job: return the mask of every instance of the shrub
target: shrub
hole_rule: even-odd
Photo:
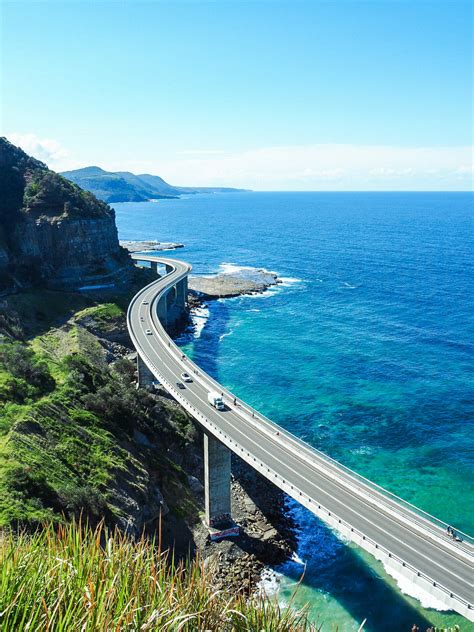
[[[32,350],[22,343],[16,342],[5,342],[0,345],[0,367],[6,372],[10,373],[13,377],[5,387],[10,395],[11,401],[23,401],[28,396],[33,397],[43,395],[54,390],[55,386],[55,382],[49,371],[48,367],[45,362],[38,359]]]

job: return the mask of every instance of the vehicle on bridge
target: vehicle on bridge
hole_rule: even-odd
[[[225,407],[222,396],[219,393],[212,391],[208,393],[208,403],[212,406],[216,408],[218,410],[225,410]]]
[[[191,377],[187,372],[183,372],[180,377],[184,382],[188,382],[189,383],[193,381]]]

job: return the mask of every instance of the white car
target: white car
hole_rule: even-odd
[[[146,329],[145,331],[146,335],[152,335],[152,331],[150,329]]]
[[[148,305],[149,303],[149,301],[143,301],[142,304],[144,305]]]
[[[184,372],[183,372],[180,377],[184,382],[188,382],[189,383],[193,381],[191,377],[188,373]]]

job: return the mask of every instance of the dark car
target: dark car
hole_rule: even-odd
[[[187,388],[185,386],[182,382],[178,381],[176,384],[179,389],[183,389]]]

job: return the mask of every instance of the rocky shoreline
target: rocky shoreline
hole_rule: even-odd
[[[204,559],[205,566],[211,569],[217,589],[248,594],[256,593],[262,574],[266,567],[281,564],[295,552],[297,543],[295,525],[285,510],[286,503],[285,494],[237,457],[232,457],[232,513],[234,521],[240,528],[240,536],[214,542],[210,540],[207,527],[203,524],[195,525],[194,534],[197,547]]]
[[[152,240],[146,240],[144,241],[119,241],[120,245],[131,253],[147,252],[173,250],[181,248],[184,248],[184,244],[180,243],[170,242],[160,242]]]
[[[243,295],[250,295],[262,293],[271,287],[282,283],[277,274],[263,269],[253,268],[240,268],[237,272],[233,273],[226,272],[213,275],[191,275],[189,278],[189,289],[204,300],[210,300],[222,298],[231,298]]]

